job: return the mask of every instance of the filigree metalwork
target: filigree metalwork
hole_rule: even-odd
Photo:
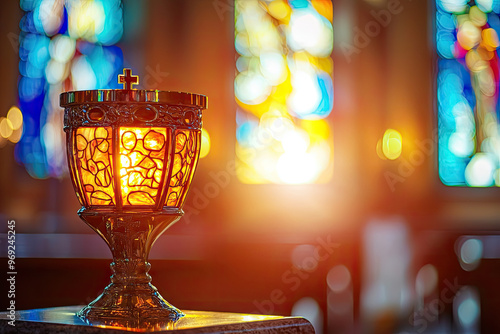
[[[89,103],[71,106],[65,108],[64,128],[66,132],[71,128],[75,128],[85,126],[96,126],[131,125],[144,124],[142,125],[160,126],[165,125],[193,129],[201,129],[202,124],[201,117],[201,108],[188,106],[168,105],[164,105],[149,103],[128,103],[130,104],[116,103],[105,104],[99,103]]]
[[[179,129],[163,127],[117,127],[117,138],[113,138],[113,127],[86,127],[78,128],[71,132],[73,145],[72,164],[70,164],[75,186],[82,205],[86,207],[112,206],[127,207],[147,207],[160,210],[163,206],[181,208],[183,204],[197,164],[201,142],[201,134],[200,130]],[[114,154],[115,145],[118,149]]]

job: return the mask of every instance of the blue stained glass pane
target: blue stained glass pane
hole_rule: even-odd
[[[493,0],[492,11],[497,14],[500,14],[500,1],[498,0]]]
[[[437,24],[438,28],[450,31],[454,31],[456,28],[456,23],[454,22],[454,18],[452,14],[450,13],[446,13],[442,11],[438,11],[436,17]]]
[[[25,12],[20,21],[19,54],[19,76],[18,87],[19,107],[23,115],[23,134],[15,149],[16,160],[25,166],[28,173],[34,178],[60,177],[66,174],[66,161],[60,157],[65,155],[62,128],[62,109],[58,107],[58,96],[62,89],[74,90],[84,86],[90,82],[97,88],[119,88],[115,78],[122,71],[123,57],[121,49],[112,45],[121,38],[123,31],[122,6],[121,0],[96,1],[89,5],[102,6],[103,10],[101,16],[94,19],[104,21],[102,29],[95,31],[77,25],[70,36],[68,32],[68,22],[78,22],[81,12],[76,4],[67,1],[55,2],[50,12],[42,8],[44,2],[33,0],[21,0],[20,5]],[[75,67],[79,67],[80,71],[77,76],[72,74]],[[50,14],[49,18],[42,17]],[[54,130],[60,133],[53,134]]]
[[[439,53],[441,57],[448,59],[452,59],[454,58],[453,49],[454,51],[454,46],[456,42],[456,38],[452,32],[444,31],[441,32],[436,35],[436,45],[438,52]]]
[[[58,34],[63,34],[61,35],[67,34],[68,26],[68,13],[66,7],[64,7],[63,16],[60,28],[59,29]]]
[[[472,186],[477,187],[500,186],[500,153],[493,143],[500,142],[499,132],[490,130],[499,128],[499,112],[500,108],[498,83],[500,72],[498,32],[500,31],[500,19],[496,11],[500,2],[495,0],[491,7],[474,1],[454,2],[437,0],[435,41],[436,51],[439,59],[437,63],[438,67],[436,90],[438,118],[438,148],[439,175],[442,182],[449,186]],[[482,20],[487,23],[476,24]]]
[[[309,4],[307,0],[290,0],[289,2],[291,7],[296,8],[294,9],[306,8],[310,5]]]

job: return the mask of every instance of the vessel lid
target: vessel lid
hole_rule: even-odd
[[[199,107],[203,109],[207,109],[207,97],[204,95],[182,92],[151,90],[135,90],[117,89],[115,90],[107,89],[76,91],[65,92],[60,95],[60,106],[64,107],[77,104],[92,103],[129,103],[133,102],[140,103],[156,103],[176,105],[181,105]]]
[[[123,84],[123,89],[103,89],[65,92],[60,95],[60,106],[64,107],[72,105],[90,103],[147,103],[153,103],[190,106],[205,109],[207,108],[207,97],[204,95],[182,92],[151,90],[139,90],[133,89],[133,85],[139,84],[139,77],[136,75],[132,75],[131,69],[125,68],[122,75],[118,75],[118,83]]]

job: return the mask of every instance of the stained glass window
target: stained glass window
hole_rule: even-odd
[[[295,184],[325,182],[331,178],[333,161],[333,137],[331,125],[328,119],[333,107],[333,63],[331,56],[333,45],[333,8],[331,0],[235,0],[235,47],[237,52],[236,73],[234,84],[236,101],[238,106],[236,118],[237,126],[236,134],[237,176],[243,183],[264,183]]]
[[[67,172],[64,147],[64,134],[62,130],[63,111],[59,106],[59,95],[62,91],[110,88],[119,88],[116,79],[118,73],[122,71],[123,56],[121,49],[113,45],[119,41],[123,34],[122,5],[121,0],[20,0],[20,6],[25,13],[20,22],[19,51],[19,68],[20,76],[18,86],[20,117],[24,123],[22,129],[22,136],[15,149],[16,160],[24,165],[29,174],[36,178],[59,177],[64,176]]]
[[[436,35],[435,40],[438,57],[437,66],[438,142],[439,176],[443,183],[450,186],[470,186],[479,187],[500,186],[500,143],[498,83],[500,78],[500,65],[498,52],[500,25],[500,2],[488,0],[437,0],[435,16]]]

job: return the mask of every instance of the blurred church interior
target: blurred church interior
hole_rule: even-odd
[[[0,162],[0,219],[16,221],[17,309],[27,309],[88,304],[110,280],[110,253],[104,242],[76,216],[79,205],[68,174],[59,93],[70,90],[118,89],[117,76],[126,66],[141,77],[138,88],[192,92],[209,96],[209,107],[203,114],[203,144],[199,164],[184,208],[185,216],[156,241],[150,256],[152,281],[168,301],[183,309],[305,316],[319,333],[494,333],[500,330],[496,306],[500,299],[500,204],[499,58],[500,2],[495,0],[148,0],[25,0],[1,2]],[[1,223],[0,245],[6,245],[7,224]],[[0,256],[7,258],[7,248],[2,246]],[[2,310],[8,305],[0,298]]]

